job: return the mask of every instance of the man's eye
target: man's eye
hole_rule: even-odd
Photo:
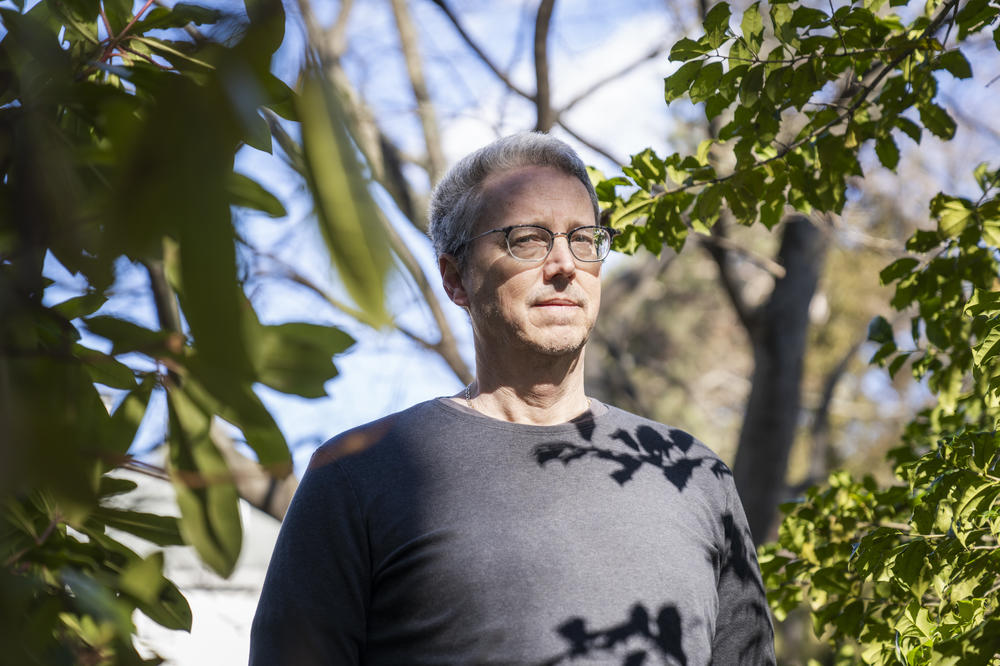
[[[538,245],[547,245],[547,240],[542,232],[525,232],[511,237],[511,242],[521,246]]]

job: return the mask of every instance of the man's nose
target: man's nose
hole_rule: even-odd
[[[576,266],[576,261],[570,249],[568,234],[562,233],[552,235],[554,235],[552,248],[545,260],[543,267],[547,277],[561,274],[570,275],[575,272]]]

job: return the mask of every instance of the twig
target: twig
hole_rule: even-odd
[[[618,70],[596,81],[575,96],[558,110],[557,114],[561,115],[608,83],[615,81],[619,79],[646,62],[653,59],[667,51],[666,47],[661,45],[653,49],[634,61],[625,65]]]
[[[568,125],[563,118],[558,118],[556,122],[564,131],[575,139],[580,143],[601,155],[616,165],[626,163],[614,155],[608,150],[581,136]]]
[[[44,531],[39,536],[34,538],[34,546],[27,546],[9,556],[4,562],[4,568],[10,567],[34,547],[41,546],[53,532],[62,519],[61,515],[57,514],[51,520]]]
[[[524,98],[535,103],[535,96],[525,91],[511,81],[509,77],[495,65],[492,61],[466,31],[458,19],[444,0],[432,0],[444,13],[451,22],[462,39],[476,54],[485,65],[512,91]]]
[[[446,166],[436,115],[424,77],[417,41],[417,36],[406,0],[392,0],[392,6],[398,30],[401,48],[411,85],[417,105],[417,114],[421,122],[427,153],[426,165],[431,185],[435,184],[443,174]]]

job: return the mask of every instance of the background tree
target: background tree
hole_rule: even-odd
[[[884,283],[895,283],[894,308],[912,308],[909,342],[900,350],[892,324],[880,316],[871,322],[868,338],[881,345],[873,358],[895,375],[905,364],[936,393],[937,405],[909,424],[903,444],[893,455],[899,484],[882,489],[871,476],[857,482],[844,472],[832,475],[829,489],[811,489],[804,500],[790,507],[778,543],[765,549],[762,560],[778,619],[808,597],[816,633],[830,638],[842,663],[995,663],[1000,656],[997,568],[1000,443],[996,435],[1000,404],[1000,382],[995,365],[1000,346],[997,246],[1000,242],[1000,172],[983,163],[973,173],[979,192],[971,198],[937,193],[929,204],[935,230],[917,230],[906,244],[910,255],[894,261],[879,274]],[[689,228],[709,234],[723,203],[740,222],[774,225],[788,206],[839,214],[845,207],[849,176],[862,176],[859,151],[870,142],[883,165],[893,170],[899,163],[896,131],[919,141],[925,130],[951,140],[956,124],[938,102],[938,71],[969,79],[973,71],[963,51],[978,34],[989,33],[1000,49],[1000,30],[994,27],[1000,7],[992,2],[934,2],[907,23],[878,3],[816,9],[793,3],[774,3],[764,15],[756,2],[744,12],[739,33],[729,28],[730,6],[719,3],[706,15],[704,36],[676,43],[670,55],[686,64],[667,80],[667,95],[704,95],[709,118],[733,107],[719,136],[734,143],[735,165],[721,173],[702,150],[695,156],[642,154],[625,173],[631,178],[608,181],[602,191],[616,221],[641,211],[646,223],[628,227],[636,242],[657,248],[664,239],[680,246]],[[842,90],[838,104],[821,103],[826,88],[846,75],[854,82]],[[639,186],[627,199],[616,198],[613,188],[621,183]],[[806,117],[788,129],[786,108]]]

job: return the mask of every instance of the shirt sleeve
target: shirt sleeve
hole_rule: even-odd
[[[722,517],[724,542],[718,588],[719,607],[713,644],[713,664],[738,664],[742,666],[775,665],[773,627],[754,546],[744,512],[734,486],[730,484],[727,500],[727,511]]]
[[[334,460],[308,470],[298,488],[283,521],[268,569],[251,630],[249,666],[292,664],[358,664],[364,647],[366,631],[366,607],[369,599],[370,561],[364,520],[355,491],[345,470]]]

